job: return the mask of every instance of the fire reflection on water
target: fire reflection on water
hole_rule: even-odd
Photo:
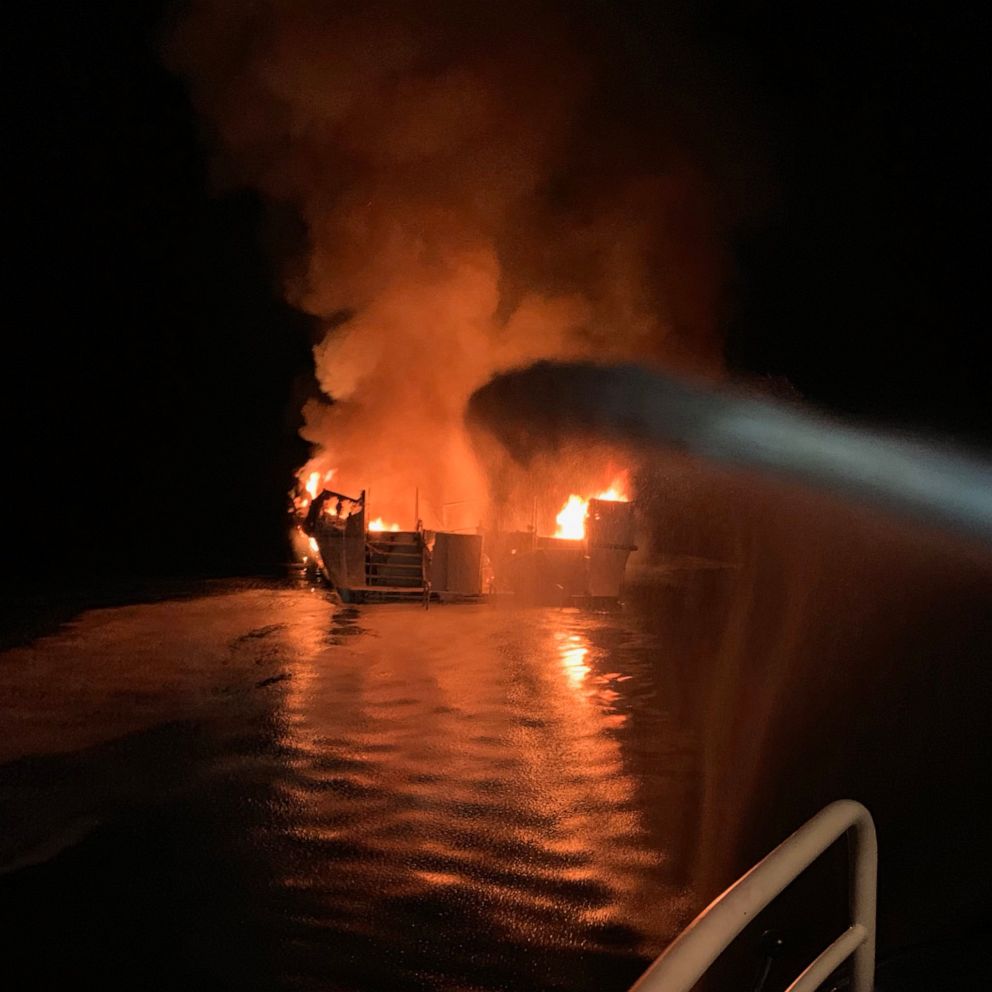
[[[285,683],[280,746],[290,757],[277,784],[279,812],[254,842],[286,847],[279,887],[309,897],[310,940],[326,942],[328,928],[362,943],[389,934],[391,958],[445,971],[435,987],[449,987],[458,970],[492,954],[495,968],[524,969],[504,987],[527,987],[538,960],[505,951],[506,942],[524,949],[626,957],[634,975],[641,959],[662,947],[680,922],[685,899],[667,880],[664,852],[647,832],[638,803],[638,778],[626,769],[619,732],[626,718],[619,710],[618,671],[600,675],[607,657],[591,636],[601,621],[571,613],[529,614],[525,628],[499,611],[465,608],[454,614],[388,608],[356,616],[339,612],[333,646],[299,654],[291,679]],[[451,950],[451,944],[465,944],[465,960]]]
[[[589,648],[581,643],[582,639],[579,635],[570,635],[560,647],[563,668],[570,683],[573,687],[581,686],[584,678],[590,671],[589,667],[584,663]],[[566,635],[558,635],[562,640]]]

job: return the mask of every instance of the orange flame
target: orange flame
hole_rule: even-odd
[[[588,512],[588,505],[591,497],[600,500],[625,502],[629,501],[627,472],[623,472],[615,478],[607,489],[590,497],[584,498],[576,494],[571,494],[560,512],[556,516],[557,528],[553,537],[574,540],[582,540],[585,536],[585,522]]]
[[[585,520],[588,508],[588,499],[584,499],[576,494],[572,494],[556,517],[557,528],[554,537],[577,540],[584,538],[585,528]]]
[[[324,486],[331,480],[336,473],[335,469],[326,470],[323,474],[315,470],[308,473],[301,469],[297,478],[297,489],[290,494],[293,508],[300,516],[305,516],[310,505]],[[333,515],[333,509],[329,507],[324,511]]]
[[[393,532],[397,532],[401,529],[397,523],[385,523],[381,517],[377,517],[368,524],[368,531],[381,532],[386,531]]]

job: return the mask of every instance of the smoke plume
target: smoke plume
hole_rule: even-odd
[[[462,424],[466,399],[495,373],[540,358],[626,360],[718,370],[726,230],[739,213],[732,179],[741,158],[741,114],[721,96],[721,80],[676,32],[659,31],[648,51],[615,6],[595,3],[331,2],[316,0],[193,0],[170,37],[167,59],[186,79],[209,133],[220,184],[253,186],[272,202],[299,212],[308,233],[304,257],[284,260],[286,298],[322,321],[327,333],[314,349],[315,371],[324,399],[305,405],[303,435],[315,448],[301,475],[334,470],[334,488],[351,493],[370,486],[372,512],[411,527],[415,487],[427,526],[471,524],[483,515],[492,486]],[[568,461],[574,486],[608,484],[606,455]]]

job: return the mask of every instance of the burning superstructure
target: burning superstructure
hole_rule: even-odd
[[[559,519],[559,530],[554,536],[541,536],[533,529],[496,534],[493,541],[495,589],[512,593],[529,601],[556,605],[614,603],[621,599],[627,561],[631,552],[636,550],[634,504],[628,500],[596,498],[585,500],[572,496],[559,518],[565,516],[566,524]]]
[[[309,542],[307,555],[346,602],[414,600],[467,601],[494,595],[514,595],[529,602],[565,604],[617,602],[621,597],[627,560],[634,549],[634,506],[617,483],[590,499],[571,494],[557,517],[557,533],[541,537],[534,526],[526,530],[465,533],[427,529],[419,519],[412,531],[368,517],[366,490],[355,497],[326,488],[316,492],[320,477],[312,475],[306,480],[307,495],[297,497],[298,526]]]

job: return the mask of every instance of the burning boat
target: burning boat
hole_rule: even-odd
[[[620,601],[626,565],[634,546],[634,504],[612,489],[588,500],[572,495],[557,518],[558,530],[554,536],[539,536],[535,527],[521,532],[465,533],[425,529],[419,519],[415,530],[402,530],[379,519],[368,520],[366,491],[354,497],[326,488],[309,500],[301,526],[323,575],[346,602],[421,601],[476,601],[492,595],[512,595],[529,602],[558,605],[603,605]]]

